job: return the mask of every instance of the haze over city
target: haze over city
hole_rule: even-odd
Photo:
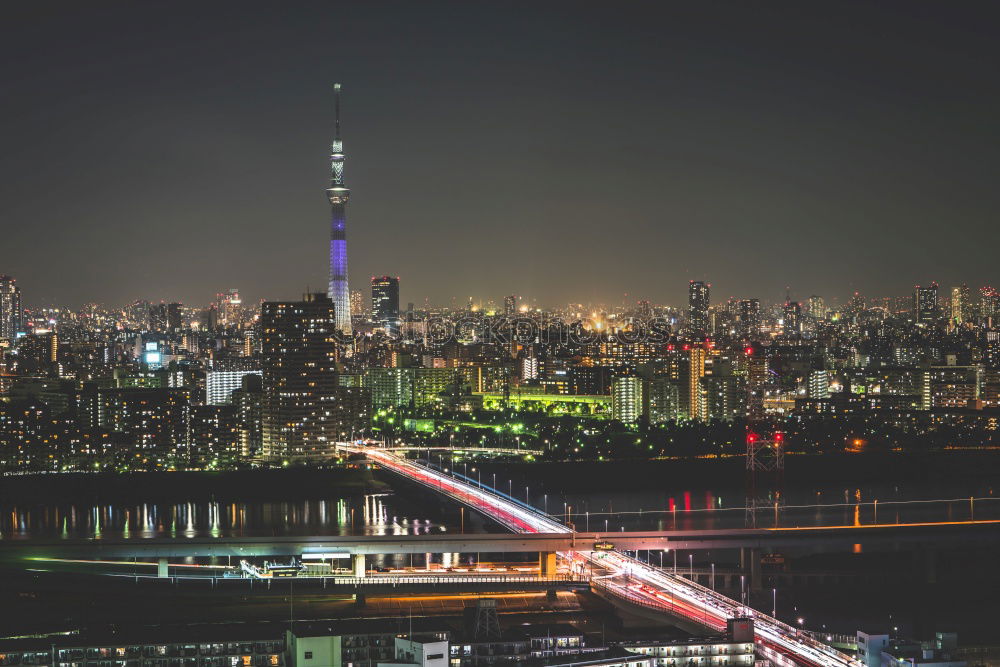
[[[0,665],[79,667],[1000,667],[995,591],[1000,590],[1000,292],[997,287],[998,12],[993,4],[922,2],[386,2],[250,2],[51,2],[6,5],[1,37],[0,296]]]
[[[216,291],[239,285],[246,300],[292,297],[326,282],[324,186],[332,124],[332,83],[343,82],[345,145],[351,189],[351,284],[385,273],[401,276],[404,301],[446,305],[518,294],[543,306],[598,302],[682,303],[688,279],[709,280],[717,295],[781,300],[789,284],[798,299],[815,292],[841,304],[855,289],[872,296],[907,294],[916,282],[988,284],[994,257],[989,238],[1000,208],[995,179],[1000,105],[994,73],[999,60],[994,3],[965,3],[943,16],[931,3],[828,3],[820,9],[800,3],[635,3],[325,3],[296,8],[254,3],[33,3],[6,7],[2,62],[6,159],[1,163],[4,270],[19,278],[32,305],[122,304],[138,298],[205,304]]]

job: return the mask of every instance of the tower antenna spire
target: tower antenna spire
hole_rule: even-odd
[[[339,140],[340,138],[340,96],[341,84],[335,82],[334,86],[335,96],[335,138]]]

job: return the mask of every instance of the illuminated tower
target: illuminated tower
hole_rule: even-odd
[[[692,335],[696,337],[703,337],[708,334],[709,304],[709,299],[710,285],[702,281],[695,281],[691,280],[689,284],[689,326]]]
[[[351,315],[347,268],[346,223],[346,207],[350,192],[344,184],[344,160],[343,145],[340,135],[340,84],[335,84],[335,137],[332,144],[331,157],[331,183],[326,192],[332,207],[332,213],[330,247],[330,271],[328,296],[335,306],[335,325],[347,338],[352,335]]]

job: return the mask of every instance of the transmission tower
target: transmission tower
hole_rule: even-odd
[[[758,511],[765,507],[779,507],[783,502],[784,462],[784,434],[774,428],[765,417],[764,406],[765,389],[768,379],[767,360],[760,345],[750,344],[745,348],[747,367],[747,411],[745,463],[746,467],[746,527],[757,527]]]

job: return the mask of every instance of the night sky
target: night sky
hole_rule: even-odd
[[[682,303],[689,278],[711,281],[713,302],[731,296],[779,299],[790,285],[793,297],[904,294],[917,282],[998,283],[1000,48],[995,3],[945,2],[399,2],[354,3],[204,2],[83,3],[7,2],[0,16],[0,132],[0,272],[16,276],[28,304],[122,303],[138,298],[204,304],[221,290],[237,286],[248,300],[295,297],[307,288],[325,289],[327,274],[329,147],[333,132],[333,82],[342,82],[351,286],[367,293],[371,274],[400,275],[402,302],[447,304],[517,294],[552,307],[575,301]]]

